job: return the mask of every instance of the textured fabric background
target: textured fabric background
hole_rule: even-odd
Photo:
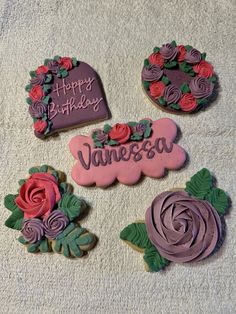
[[[144,272],[142,255],[132,250],[119,239],[119,232],[123,227],[139,218],[143,218],[147,207],[157,194],[173,187],[181,187],[196,171],[207,166],[217,177],[219,187],[224,188],[234,199],[235,195],[235,132],[235,27],[234,20],[235,6],[233,0],[183,1],[152,0],[122,1],[111,0],[107,1],[13,0],[1,0],[0,99],[1,103],[0,126],[1,211],[0,244],[0,312],[5,313],[187,313],[235,313],[236,282],[236,217],[233,209],[226,218],[227,226],[227,236],[222,248],[217,254],[198,264],[184,265],[171,264],[163,273],[150,274]],[[75,56],[93,66],[101,76],[112,115],[110,123],[133,120],[149,116],[153,118],[172,117],[183,131],[178,143],[189,153],[189,163],[181,171],[171,172],[161,180],[146,178],[140,183],[132,187],[117,185],[107,189],[75,187],[75,193],[84,197],[90,202],[92,209],[82,223],[100,237],[99,245],[85,259],[69,260],[59,255],[29,255],[17,240],[18,232],[5,228],[3,224],[9,213],[3,206],[3,196],[8,193],[15,193],[18,186],[17,181],[25,176],[31,166],[47,163],[68,173],[68,181],[72,183],[70,172],[74,161],[68,149],[68,141],[77,134],[87,134],[94,126],[73,129],[57,137],[42,141],[35,138],[32,131],[32,121],[27,112],[24,87],[27,83],[29,70],[36,68],[46,58],[57,54]],[[152,51],[153,47],[174,39],[179,43],[190,44],[202,51],[206,51],[219,76],[220,90],[217,100],[204,112],[191,116],[175,116],[160,111],[145,99],[140,86],[140,73],[144,58]]]

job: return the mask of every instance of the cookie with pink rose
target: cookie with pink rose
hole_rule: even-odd
[[[72,187],[65,180],[65,175],[51,167],[45,165],[38,167],[32,167],[29,171],[29,177],[25,179],[21,179],[19,182],[20,187],[17,194],[10,194],[5,197],[4,202],[5,207],[10,211],[10,215],[4,224],[9,228],[19,230],[21,234],[18,239],[20,243],[24,245],[29,253],[40,253],[54,252],[63,254],[66,257],[82,257],[95,246],[97,240],[96,236],[80,226],[79,222],[86,210],[86,204],[84,200],[76,196],[72,191]]]
[[[28,94],[26,101],[29,106],[28,109],[29,113],[33,119],[35,135],[39,138],[43,138],[57,132],[97,121],[106,120],[109,116],[109,112],[106,101],[105,95],[100,78],[94,69],[89,65],[74,58],[56,56],[52,59],[45,59],[44,64],[39,66],[36,70],[30,72],[31,77],[29,83],[26,87]]]
[[[193,113],[206,106],[206,105],[210,100],[214,90],[217,79],[212,64],[206,61],[206,53],[201,53],[200,51],[189,45],[177,45],[174,40],[170,43],[164,44],[160,47],[155,47],[153,51],[148,58],[144,60],[144,64],[141,75],[143,89],[147,97],[156,105],[165,111],[173,113]]]
[[[142,252],[146,270],[152,272],[157,272],[163,269],[172,262],[179,263],[188,263],[199,262],[209,257],[221,247],[224,237],[224,216],[228,211],[230,203],[228,195],[221,189],[215,186],[215,181],[208,169],[204,168],[192,176],[186,184],[185,189],[176,189],[164,192],[158,195],[153,201],[146,211],[145,221],[137,221],[129,225],[122,230],[120,234],[120,238],[137,251]]]

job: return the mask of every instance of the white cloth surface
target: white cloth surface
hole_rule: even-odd
[[[142,255],[134,251],[119,239],[119,232],[128,224],[144,217],[146,209],[156,195],[174,187],[181,187],[192,175],[203,167],[209,168],[217,177],[218,186],[222,188],[235,200],[235,139],[236,135],[235,122],[236,115],[235,106],[235,2],[230,0],[187,1],[147,0],[128,1],[56,0],[1,0],[0,59],[1,78],[0,99],[1,103],[0,130],[1,207],[0,216],[0,295],[1,313],[149,313],[236,313],[236,250],[236,223],[235,210],[231,209],[230,213],[226,216],[227,236],[223,246],[219,252],[202,262],[182,265],[173,263],[163,273],[145,273],[143,265]],[[40,65],[43,60],[56,54],[75,56],[93,66],[101,76],[112,116],[110,123],[139,119],[143,117],[159,118],[168,117],[174,119],[181,129],[182,134],[178,143],[185,148],[189,155],[189,163],[180,171],[171,172],[161,180],[146,178],[132,188],[119,184],[107,189],[77,187],[69,176],[74,160],[68,149],[68,142],[74,135],[89,133],[93,126],[74,129],[44,141],[35,138],[32,131],[32,120],[27,111],[25,86],[29,78],[28,72]],[[30,255],[17,240],[19,232],[8,229],[3,225],[9,214],[3,205],[3,197],[9,193],[16,193],[19,179],[24,178],[31,166],[46,163],[66,172],[69,183],[74,184],[76,194],[84,197],[90,203],[92,208],[88,216],[81,223],[99,237],[99,245],[84,259],[69,260],[58,254]],[[174,39],[179,43],[190,44],[202,51],[206,51],[208,60],[212,62],[219,77],[220,89],[217,100],[206,110],[195,115],[177,116],[162,112],[145,99],[140,86],[140,74],[144,60],[154,47]]]

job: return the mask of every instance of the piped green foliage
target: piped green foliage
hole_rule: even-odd
[[[161,256],[157,249],[152,245],[149,245],[145,250],[143,258],[148,267],[148,270],[151,272],[157,272],[163,269],[167,266],[168,266],[170,262],[168,260]]]
[[[62,197],[58,204],[58,208],[68,217],[70,221],[75,220],[73,219],[78,218],[81,212],[81,208],[82,208],[81,204],[81,200],[76,196],[75,195],[68,192],[66,192]]]

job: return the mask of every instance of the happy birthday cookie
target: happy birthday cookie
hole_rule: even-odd
[[[19,181],[20,188],[17,194],[10,194],[5,197],[4,206],[12,213],[5,222],[6,227],[21,231],[21,236],[18,238],[19,242],[26,246],[28,252],[33,253],[42,252],[40,253],[52,252],[61,253],[66,257],[82,257],[95,246],[97,240],[96,236],[80,226],[78,221],[86,209],[86,202],[72,193],[72,187],[66,183],[64,174],[46,165],[39,167],[34,167],[29,170],[30,175],[27,179],[23,179]]]
[[[120,238],[137,251],[144,253],[143,257],[147,271],[156,272],[164,268],[171,262],[183,263],[200,261],[206,258],[215,252],[222,243],[222,217],[226,214],[229,207],[229,199],[226,193],[213,185],[214,180],[208,169],[204,168],[194,175],[186,185],[185,189],[181,190],[174,190],[161,193],[154,199],[151,205],[146,212],[145,221],[140,221],[131,224],[124,228],[120,234]]]
[[[39,138],[43,138],[56,132],[63,130],[97,121],[105,120],[109,117],[109,113],[103,88],[100,79],[94,69],[89,65],[74,58],[56,56],[52,59],[46,59],[43,65],[39,66],[36,70],[30,72],[31,78],[29,84],[25,87],[30,96],[26,100],[29,106],[29,112],[33,119],[34,123],[34,133]]]
[[[90,136],[84,136],[80,135],[73,137],[69,144],[70,151],[77,161],[72,170],[72,179],[79,185],[87,186],[95,184],[100,187],[107,187],[117,180],[124,184],[131,185],[136,183],[140,178],[142,174],[154,178],[159,178],[165,176],[165,170],[173,170],[181,168],[184,164],[186,158],[186,154],[183,148],[174,143],[177,135],[177,127],[173,120],[165,118],[154,121],[150,119],[144,119],[137,122],[129,122],[125,124],[116,124],[112,126],[107,124],[101,129],[94,130]]]
[[[213,67],[210,63],[206,61],[206,53],[201,53],[196,49],[189,45],[177,45],[175,41],[170,42],[172,43],[163,44],[161,48],[155,47],[152,54],[148,58],[144,60],[144,64],[141,75],[143,89],[148,98],[156,105],[165,111],[173,113],[191,113],[197,111],[208,103],[213,92],[216,81],[216,78]]]

